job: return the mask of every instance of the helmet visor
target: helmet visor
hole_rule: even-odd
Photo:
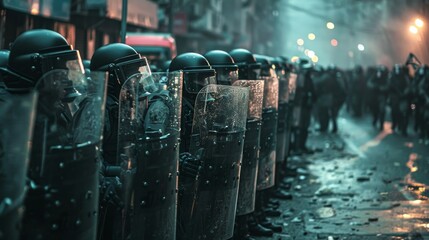
[[[123,83],[128,79],[137,75],[144,78],[150,75],[151,71],[148,63],[146,58],[144,57],[140,57],[142,58],[135,59],[128,61],[119,63],[115,65],[115,70],[116,74],[120,79],[121,83]]]
[[[216,79],[218,84],[223,85],[232,85],[238,78],[238,70],[234,70],[223,68],[217,68],[216,71]]]
[[[81,85],[84,80],[84,70],[82,61],[80,57],[79,51],[75,50],[67,50],[63,51],[43,54],[41,56],[41,70],[43,75],[54,70],[67,70],[65,71],[57,71],[56,75],[64,75],[61,77],[59,76],[61,80],[61,84],[63,87],[63,95],[62,102],[71,102],[77,97],[81,96],[80,91],[73,86],[77,85]]]
[[[83,63],[80,57],[79,51],[75,50],[64,51],[44,54],[41,55],[41,67],[42,75],[47,73],[50,71],[59,69],[70,70],[74,72],[79,72],[84,73]]]
[[[211,84],[216,84],[215,71],[212,69],[208,70],[202,71],[201,70],[187,71],[184,72],[184,81],[185,89],[188,93],[197,94],[203,87],[208,85]]]

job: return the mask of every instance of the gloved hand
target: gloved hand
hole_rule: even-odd
[[[102,206],[111,205],[119,209],[123,208],[123,202],[120,196],[122,185],[120,179],[117,177],[106,177],[100,176],[100,203]]]
[[[179,156],[179,170],[180,176],[187,177],[193,179],[195,179],[199,172],[199,170],[201,166],[201,162],[200,158],[194,157],[191,153],[185,152],[186,153],[181,153]]]

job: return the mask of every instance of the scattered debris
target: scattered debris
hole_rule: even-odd
[[[316,211],[319,218],[330,218],[334,216],[335,216],[335,210],[333,208],[329,207],[324,207],[320,208]]]
[[[370,181],[370,177],[364,176],[359,176],[361,177],[357,177],[357,181],[360,182]]]

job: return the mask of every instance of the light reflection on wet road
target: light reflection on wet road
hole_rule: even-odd
[[[340,131],[339,135],[313,133],[310,140],[312,146],[325,150],[319,153],[302,157],[294,157],[289,160],[290,164],[308,171],[304,178],[299,173],[294,179],[291,189],[293,200],[281,202],[282,216],[278,218],[273,218],[273,222],[282,223],[284,227],[283,233],[275,235],[275,239],[337,239],[429,239],[429,204],[427,191],[429,182],[429,154],[428,147],[419,142],[415,136],[404,137],[391,131],[389,122],[385,123],[383,132],[379,132],[371,126],[369,119],[354,120],[343,118],[339,120]],[[274,239],[257,237],[257,239]]]

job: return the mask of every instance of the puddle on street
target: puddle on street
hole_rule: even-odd
[[[428,198],[429,193],[425,191],[429,188],[423,183],[421,183],[414,180],[412,176],[414,172],[415,173],[419,170],[417,166],[416,167],[416,162],[420,157],[418,154],[414,153],[410,153],[409,158],[406,164],[407,168],[409,169],[409,173],[404,177],[404,181],[405,187],[404,191],[408,191],[409,193],[413,194],[415,199],[418,199],[427,200]]]

